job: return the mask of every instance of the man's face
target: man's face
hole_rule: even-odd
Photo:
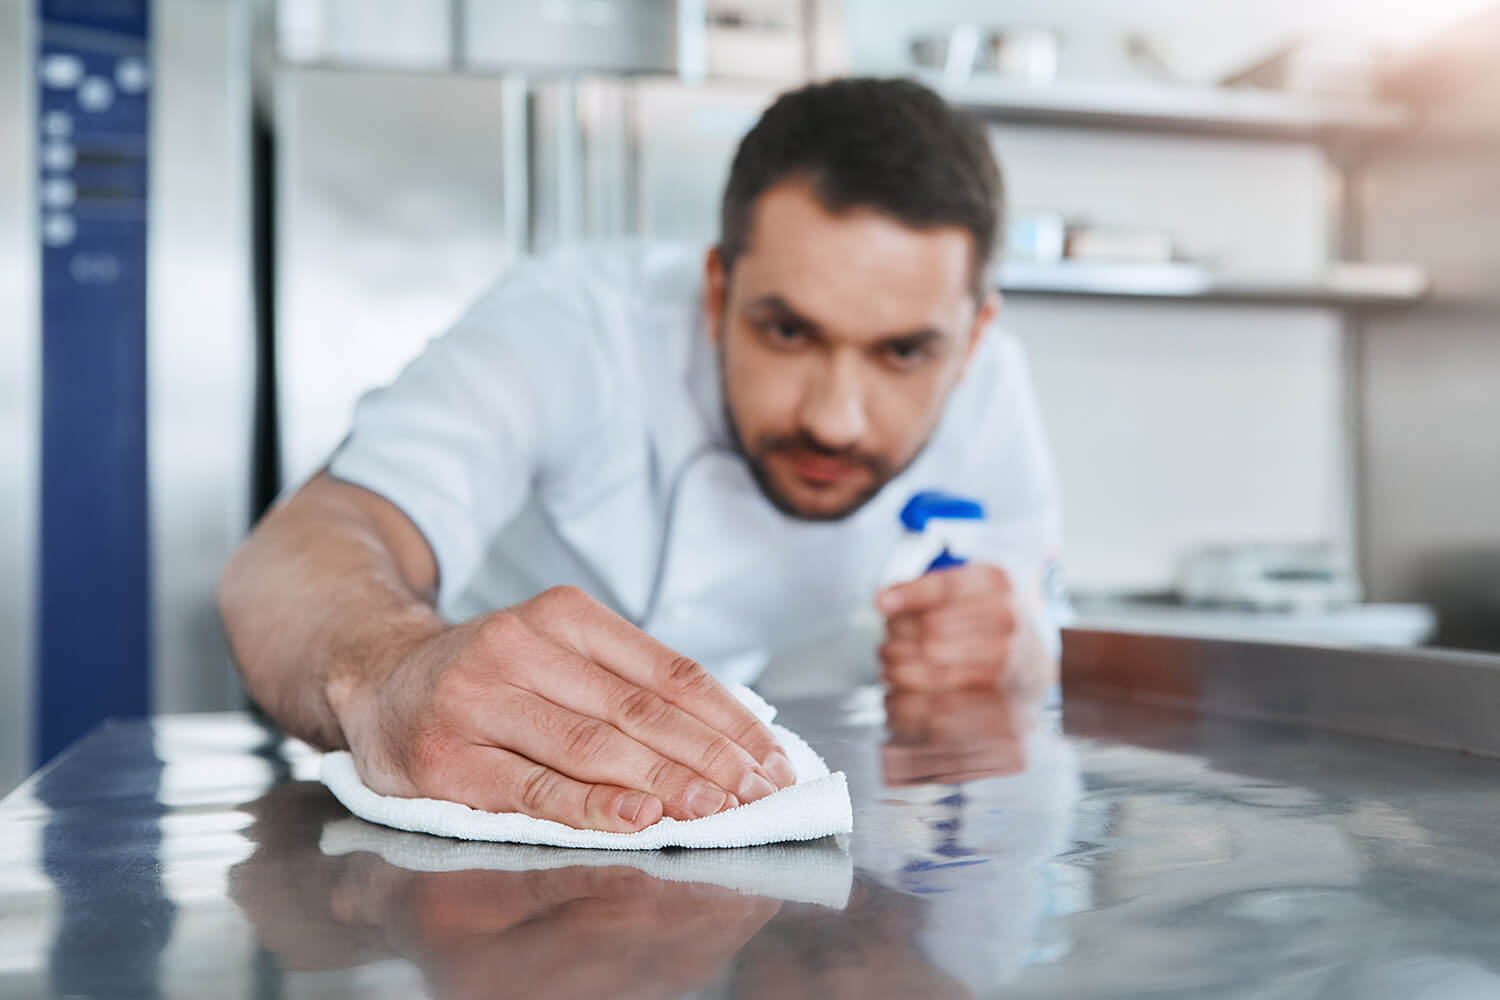
[[[786,181],[766,191],[756,202],[748,247],[726,275],[718,251],[709,253],[705,302],[711,333],[719,345],[726,409],[732,431],[766,497],[786,515],[830,521],[851,515],[916,458],[936,427],[949,394],[958,383],[999,301],[993,293],[977,302],[972,288],[974,241],[966,228],[950,226],[918,230],[872,209],[854,209],[835,216],[821,206],[810,182]]]

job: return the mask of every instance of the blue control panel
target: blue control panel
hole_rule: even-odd
[[[108,717],[138,716],[150,711],[150,587],[147,482],[147,422],[146,251],[151,76],[149,0],[37,0],[37,186],[42,268],[42,426],[41,525],[37,660],[37,758],[42,763]]]

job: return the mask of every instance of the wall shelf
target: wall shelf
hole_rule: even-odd
[[[1411,124],[1411,112],[1399,105],[1355,98],[1333,98],[1255,90],[1140,83],[1069,81],[1040,84],[994,76],[974,76],[962,82],[951,82],[940,72],[918,71],[913,77],[938,91],[954,103],[993,122],[1236,137],[1316,141],[1383,136],[1402,131]]]
[[[1401,265],[1335,264],[1316,275],[1306,277],[1217,273],[1207,267],[1183,263],[1151,264],[1123,264],[1068,261],[1043,265],[1015,260],[1005,262],[1000,271],[999,289],[1006,295],[1173,301],[1193,301],[1238,304],[1295,305],[1348,309],[1373,309],[1409,306],[1425,299],[1430,287],[1427,275],[1419,268]]]

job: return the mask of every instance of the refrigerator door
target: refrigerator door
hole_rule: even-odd
[[[638,189],[640,229],[645,236],[665,240],[707,244],[717,237],[720,198],[737,145],[777,93],[773,85],[735,85],[720,83],[691,87],[672,81],[643,81],[636,87],[638,142]]]
[[[512,79],[283,68],[276,84],[276,364],[282,483],[293,487],[319,469],[348,430],[355,402],[366,390],[390,382],[427,341],[441,332],[525,250],[527,219],[524,84]]]

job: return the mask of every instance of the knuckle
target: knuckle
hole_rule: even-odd
[[[649,690],[642,688],[636,688],[624,697],[619,706],[620,718],[628,726],[635,728],[653,728],[664,720],[669,707],[662,699]]]
[[[459,744],[434,732],[418,733],[409,743],[407,753],[407,770],[413,786],[420,792],[428,793],[441,791],[443,786],[454,775],[461,748]]]
[[[548,615],[572,612],[585,605],[592,603],[592,598],[580,588],[568,584],[549,588],[533,598],[531,604],[540,613]]]
[[[915,642],[909,641],[887,643],[881,650],[882,657],[886,662],[893,663],[915,659],[917,655],[917,647]]]
[[[901,687],[920,690],[927,687],[927,672],[918,666],[908,663],[894,665],[889,672],[890,680],[895,684]]]
[[[482,676],[483,672],[461,658],[442,669],[431,680],[432,702],[437,718],[455,721],[463,716],[465,710],[478,698],[493,689],[493,684]]]
[[[661,670],[665,687],[674,693],[691,697],[706,693],[712,685],[712,679],[702,666],[689,657],[678,655],[671,658]]]
[[[557,786],[555,774],[538,764],[532,768],[522,780],[519,790],[519,800],[522,810],[531,816],[539,816],[548,811],[555,799]]]
[[[736,755],[737,743],[723,736],[715,736],[703,747],[699,765],[696,769],[699,773],[708,774],[723,764],[732,760]],[[737,738],[744,739],[754,735],[753,728],[746,728]]]
[[[480,626],[481,641],[487,648],[501,652],[514,648],[528,631],[527,627],[519,616],[509,611],[502,611],[490,615],[484,619]]]
[[[758,742],[766,741],[775,742],[768,729],[754,717],[747,714],[745,721],[728,734],[730,742],[726,749],[731,751],[735,745],[748,748],[753,746]]]
[[[647,769],[644,778],[646,789],[659,789],[664,788],[675,770],[673,764],[666,759],[658,757]]]
[[[604,756],[610,744],[609,732],[605,724],[593,719],[584,719],[570,726],[563,736],[563,748],[568,760],[578,762],[593,762]]]

